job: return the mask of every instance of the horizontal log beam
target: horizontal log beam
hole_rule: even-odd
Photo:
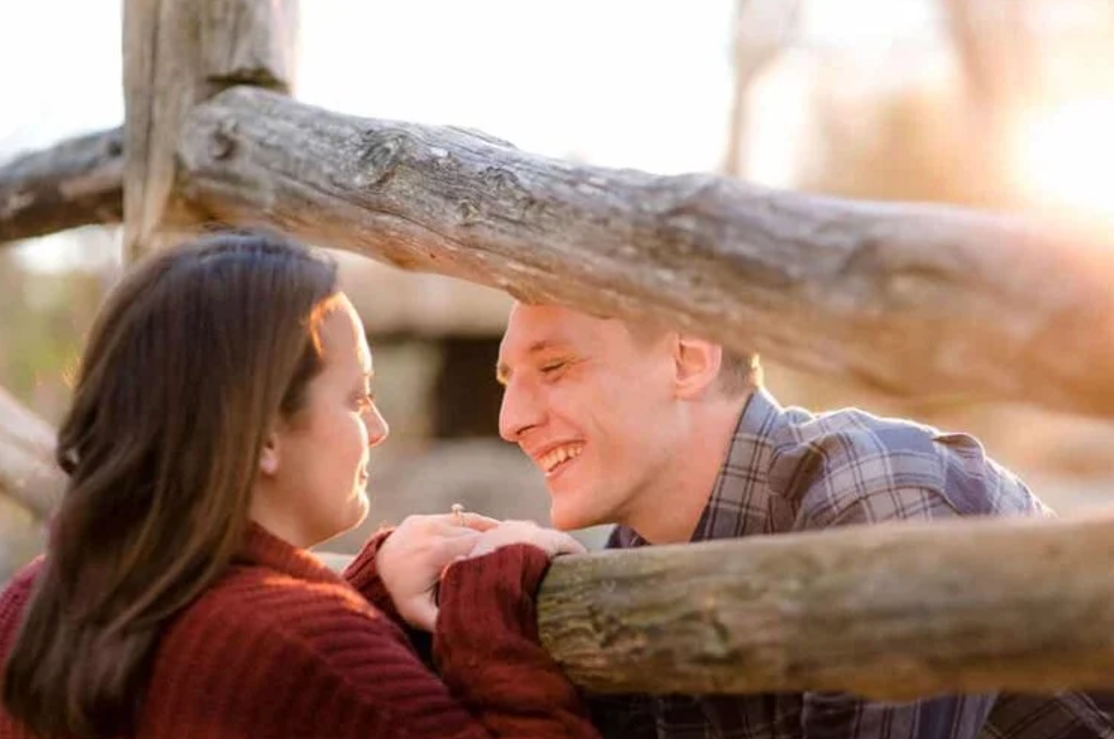
[[[38,518],[45,521],[60,498],[64,485],[64,476],[54,462],[56,440],[55,433],[48,423],[21,404],[14,396],[0,387],[0,493],[22,505]]]
[[[832,690],[883,700],[904,700],[941,693],[998,691],[1041,694],[1066,689],[1110,689],[1114,684],[1114,517],[1100,520],[1056,521],[970,521],[929,524],[890,524],[822,532],[592,554],[555,561],[539,595],[539,628],[543,643],[577,684],[601,692],[757,693]]]
[[[561,301],[604,314],[652,316],[806,370],[836,374],[899,394],[1032,401],[1055,409],[1107,416],[1114,414],[1114,394],[1105,390],[1114,363],[1114,295],[1105,289],[1114,276],[1110,239],[1075,229],[947,208],[857,202],[765,190],[710,176],[663,177],[575,165],[524,154],[493,138],[456,129],[415,126],[332,114],[261,92],[235,90],[198,110],[182,148],[192,162],[185,186],[212,216],[237,224],[267,224],[292,230],[308,240],[351,250],[406,268],[448,274],[495,286],[527,299]],[[74,141],[0,166],[0,242],[89,223],[118,221],[120,156],[117,130]],[[100,205],[70,207],[64,197],[83,193]],[[260,105],[281,119],[250,118]],[[47,194],[32,198],[36,181]]]
[[[48,234],[85,225],[120,223],[123,215],[123,133],[121,127],[70,139],[46,150],[25,154],[0,165],[0,244]]]
[[[193,109],[182,133],[179,187],[195,208],[219,222],[279,227],[314,243],[355,251],[406,269],[441,273],[498,287],[526,300],[560,302],[599,314],[656,319],[809,371],[833,374],[899,394],[1031,401],[1051,408],[1114,416],[1114,290],[1114,239],[1074,229],[952,208],[858,202],[757,188],[738,181],[709,175],[661,176],[573,164],[520,152],[505,142],[472,131],[359,118],[324,111],[263,90],[234,88]]]

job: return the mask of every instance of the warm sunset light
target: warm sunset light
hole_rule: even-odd
[[[1083,214],[1114,218],[1114,97],[1078,100],[1058,107],[1035,111],[1022,121],[1017,130],[1012,153],[1018,185],[1028,197],[1041,206],[1063,208]]]

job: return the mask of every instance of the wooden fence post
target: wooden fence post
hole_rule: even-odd
[[[206,220],[206,215],[185,205],[174,190],[177,168],[175,155],[184,118],[194,106],[233,84],[252,84],[288,94],[292,85],[298,0],[190,0],[124,0],[125,169],[124,200],[125,229],[125,257],[130,261],[160,246],[161,242]]]

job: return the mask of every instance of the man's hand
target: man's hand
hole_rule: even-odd
[[[431,631],[436,621],[437,611],[434,595],[436,586],[444,569],[452,562],[468,554],[481,537],[481,533],[500,525],[497,520],[470,513],[435,515],[416,515],[408,517],[385,539],[376,556],[377,570],[400,615],[413,627]]]

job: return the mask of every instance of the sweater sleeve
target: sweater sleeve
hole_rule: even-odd
[[[386,528],[379,531],[369,539],[353,560],[345,569],[341,576],[373,606],[405,630],[408,626],[397,610],[389,593],[383,583],[377,570],[376,559],[378,552],[386,538],[393,532],[393,528]]]
[[[433,664],[432,651],[432,634],[408,624],[398,611],[378,572],[376,558],[379,550],[386,539],[393,532],[394,528],[384,528],[372,536],[345,570],[342,575],[366,600],[400,628],[407,637],[412,648],[426,666],[432,668]]]
[[[523,544],[505,547],[485,556],[453,565],[442,582],[440,608],[434,639],[434,653],[444,680],[454,695],[495,735],[506,737],[597,737],[579,693],[538,641],[534,595],[549,565],[548,556],[538,548]]]
[[[177,627],[153,680],[148,727],[190,727],[189,736],[266,736],[274,739],[443,737],[447,739],[598,737],[582,711],[576,691],[530,634],[535,630],[531,594],[547,565],[544,552],[512,546],[453,567],[447,582],[449,616],[437,631],[452,680],[448,685],[419,661],[397,626],[343,583],[308,583],[272,578],[258,585],[230,587],[225,597],[197,605]]]

